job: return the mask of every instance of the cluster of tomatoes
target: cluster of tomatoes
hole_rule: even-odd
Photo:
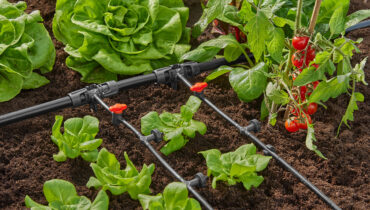
[[[295,99],[298,103],[299,108],[294,104],[289,105],[290,113],[292,116],[287,119],[285,123],[285,128],[290,132],[295,132],[301,129],[307,129],[307,123],[311,124],[312,122],[310,115],[314,114],[317,111],[318,105],[314,103],[307,104],[306,101],[307,96],[310,96],[319,83],[319,81],[316,81],[309,84],[303,86],[297,87],[292,87],[292,93]],[[310,38],[307,36],[297,36],[293,38],[292,43],[293,47],[297,50],[293,55],[291,59],[293,64],[297,69],[291,74],[293,81],[302,72],[304,68],[308,67],[310,62],[314,60],[315,56],[315,50],[308,44]],[[319,67],[317,64],[312,64],[316,69]],[[304,113],[301,112],[302,109]]]

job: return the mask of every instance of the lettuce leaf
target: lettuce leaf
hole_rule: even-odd
[[[154,69],[178,62],[181,55],[190,50],[190,29],[186,25],[189,15],[189,9],[183,5],[182,0],[167,1],[159,0],[103,0],[99,1],[83,0],[57,0],[56,10],[53,22],[53,30],[55,37],[66,45],[65,51],[69,54],[66,65],[82,75],[81,81],[91,83],[98,83],[118,78],[117,75],[133,75],[150,72]]]
[[[0,0],[0,24],[1,28],[0,35],[0,102],[6,101],[10,100],[20,93],[22,89],[34,89],[40,87],[49,83],[49,80],[32,70],[39,69],[42,74],[52,71],[55,60],[55,49],[52,41],[47,31],[42,23],[43,20],[38,10],[28,14],[24,12],[27,6],[25,2],[11,3],[5,0]]]

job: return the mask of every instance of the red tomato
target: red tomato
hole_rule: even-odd
[[[316,81],[312,83],[314,87],[315,90],[316,88],[319,84],[321,82],[318,81]]]
[[[285,121],[285,127],[287,131],[291,132],[295,132],[299,130],[299,128],[296,122],[295,118],[292,120],[289,119]]]
[[[297,56],[301,54],[301,51],[297,51],[291,58],[291,60],[294,66],[295,66],[299,69],[303,67],[303,58],[299,56]]]
[[[302,50],[305,49],[309,41],[309,37],[305,36],[301,36],[299,37],[294,37],[292,40],[292,44],[294,48],[298,50]]]
[[[304,110],[306,114],[310,115],[314,114],[317,110],[318,106],[316,103],[310,103],[307,108],[307,109]]]
[[[307,87],[305,86],[301,86],[300,89],[301,100],[304,101],[306,98]]]
[[[315,57],[315,50],[310,47],[312,46],[309,46],[307,50],[306,61],[307,62],[308,60],[308,64],[310,61],[313,61]]]
[[[297,123],[299,128],[302,129],[306,130],[308,126],[307,125],[307,121],[310,125],[312,123],[312,119],[311,119],[310,115],[306,114],[306,115],[304,114],[303,113],[301,118],[303,118],[297,122],[299,123]],[[307,115],[307,120],[306,118]]]

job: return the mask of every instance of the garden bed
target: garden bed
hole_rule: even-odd
[[[123,152],[126,150],[131,160],[137,165],[154,163],[156,167],[151,186],[153,193],[160,193],[168,183],[176,181],[128,129],[122,127],[116,128],[111,125],[111,117],[99,107],[98,113],[93,113],[87,105],[74,109],[70,108],[27,120],[0,128],[0,209],[24,209],[24,198],[27,194],[36,201],[45,203],[42,188],[44,181],[57,178],[72,182],[76,187],[79,194],[92,198],[97,194],[97,190],[90,190],[85,186],[92,173],[89,163],[79,158],[61,163],[54,162],[52,155],[58,152],[50,137],[55,114],[62,115],[66,118],[94,115],[101,121],[98,137],[103,139],[102,145],[117,156],[124,166]],[[278,122],[276,127],[267,126],[265,122],[258,136],[264,143],[274,145],[278,154],[305,176],[343,209],[370,209],[369,162],[370,147],[369,143],[370,129],[368,125],[370,121],[370,89],[363,85],[357,86],[365,97],[365,103],[359,103],[359,111],[355,111],[355,121],[350,123],[352,130],[343,127],[338,138],[335,137],[337,128],[350,98],[344,95],[327,103],[328,111],[321,107],[313,117],[318,148],[329,160],[323,160],[305,147],[305,132],[301,131],[293,134],[287,132],[282,122]],[[290,173],[278,165],[273,159],[267,169],[261,173],[266,178],[259,188],[246,191],[241,184],[230,186],[220,183],[218,189],[212,189],[210,179],[206,188],[198,190],[215,209],[295,209],[299,207],[305,209],[328,209],[327,205]],[[186,178],[192,178],[198,171],[206,173],[206,164],[199,151],[216,148],[225,153],[251,141],[240,135],[235,128],[228,124],[204,103],[194,118],[202,121],[209,127],[205,136],[198,136],[190,141],[182,150],[175,152],[166,158],[173,168]],[[125,113],[125,118],[137,128],[140,128],[140,118],[150,111],[179,111],[181,105],[185,103],[190,94],[189,90],[182,85],[175,91],[164,85],[148,85],[124,91],[114,97],[103,100],[110,105],[119,102],[126,103],[129,107]],[[65,96],[70,92],[85,86],[81,83],[79,74],[67,68],[65,64],[66,54],[61,43],[53,39],[57,52],[57,59],[53,71],[45,76],[51,81],[50,85],[31,91],[24,91],[11,101],[0,104],[0,114],[6,113]],[[225,77],[220,77],[205,90],[207,97],[239,123],[245,126],[250,119],[259,118],[259,100],[249,103],[241,103]],[[55,0],[28,0],[28,10],[40,10],[47,28],[51,35],[51,24],[54,13]],[[353,63],[359,63],[363,57],[370,56],[370,28],[349,33],[350,38],[364,37],[364,41],[359,46],[362,53],[354,56]],[[117,196],[110,196],[110,209],[141,209],[139,202],[131,200],[127,194]],[[359,9],[370,8],[370,4],[360,0],[351,1],[350,11],[355,11]],[[199,17],[201,11],[198,4],[188,3],[191,8],[193,22]],[[204,73],[192,81],[201,81],[207,75]],[[366,78],[370,77],[370,65],[365,68]]]

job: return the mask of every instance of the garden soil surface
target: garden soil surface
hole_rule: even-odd
[[[65,119],[90,115],[96,116],[100,121],[100,131],[98,136],[104,140],[102,145],[117,156],[124,168],[123,152],[126,151],[133,162],[140,167],[144,164],[154,163],[156,167],[151,186],[153,194],[161,192],[167,184],[176,181],[171,175],[138,140],[131,131],[123,127],[115,127],[111,125],[111,116],[100,108],[97,113],[92,112],[87,105],[79,108],[61,110],[9,125],[0,128],[0,209],[25,209],[24,198],[27,194],[36,201],[46,204],[42,191],[43,182],[52,179],[63,179],[72,182],[76,187],[79,194],[94,199],[97,193],[95,189],[89,189],[85,186],[89,178],[93,173],[88,163],[79,158],[60,163],[55,162],[51,156],[57,152],[57,147],[52,142],[50,138],[55,115],[63,115]],[[313,117],[318,148],[329,159],[323,160],[305,147],[305,131],[289,134],[280,119],[275,127],[267,126],[265,122],[258,136],[264,143],[274,145],[278,154],[305,176],[343,209],[370,209],[369,163],[370,141],[370,91],[367,86],[359,85],[357,89],[365,95],[365,103],[359,103],[359,111],[354,112],[355,121],[350,123],[351,129],[343,126],[338,138],[336,132],[349,100],[347,94],[326,102],[327,110],[321,107]],[[282,167],[273,159],[266,170],[261,173],[265,179],[258,189],[245,190],[241,184],[230,186],[219,182],[217,189],[212,189],[210,179],[207,186],[199,191],[214,208],[219,209],[330,209],[327,205],[290,173]],[[208,130],[206,135],[190,140],[184,148],[164,158],[183,176],[189,180],[198,172],[206,173],[206,163],[199,151],[217,148],[224,152],[232,151],[244,144],[251,142],[203,103],[195,118],[206,123]],[[128,104],[129,108],[125,112],[124,117],[137,128],[140,128],[140,118],[150,111],[161,111],[178,112],[191,94],[183,85],[176,91],[165,86],[152,84],[121,92],[113,98],[105,99],[108,104],[119,102]],[[0,104],[0,115],[65,96],[70,92],[86,86],[80,80],[79,74],[67,68],[65,62],[67,55],[63,50],[63,45],[53,38],[57,49],[57,58],[54,70],[46,75],[51,84],[33,91],[24,91],[11,101]],[[206,96],[240,124],[247,125],[249,120],[259,117],[261,99],[250,103],[241,103],[228,83],[227,77],[222,77],[210,84],[205,91]],[[47,28],[52,36],[51,24],[54,13],[55,0],[28,0],[28,11],[39,9],[44,19]],[[349,37],[355,39],[363,36],[364,40],[359,46],[362,53],[354,56],[353,62],[357,63],[365,57],[370,55],[370,29],[363,29],[350,33]],[[139,202],[130,199],[127,193],[119,196],[110,196],[110,209],[141,209]],[[192,22],[202,14],[197,0],[186,2],[191,8]],[[370,8],[370,4],[360,0],[354,0],[350,8],[351,12],[361,9]],[[366,77],[370,78],[370,64],[365,67]],[[203,74],[192,81],[201,81],[207,74]],[[156,145],[157,150],[162,145]]]

